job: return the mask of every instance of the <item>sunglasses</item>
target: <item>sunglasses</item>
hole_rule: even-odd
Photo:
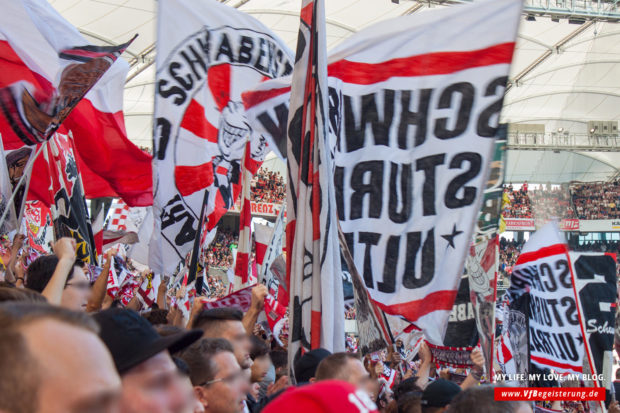
[[[219,382],[224,382],[230,385],[234,383],[239,380],[244,378],[244,372],[243,370],[239,370],[239,371],[235,373],[223,378],[219,378],[203,382],[197,386],[201,387],[206,386]]]
[[[81,281],[81,282],[68,283],[67,282],[66,287],[69,287],[70,286],[80,290],[88,290],[91,288],[91,284],[89,282],[85,281]]]

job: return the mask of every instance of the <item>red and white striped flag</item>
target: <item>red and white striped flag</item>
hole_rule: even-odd
[[[2,112],[0,119],[0,131],[5,149],[10,150],[46,140],[57,129],[62,135],[72,131],[76,138],[76,159],[87,197],[121,196],[132,205],[147,205],[152,203],[152,178],[151,157],[129,141],[126,135],[122,109],[124,85],[129,65],[118,57],[130,42],[119,46],[93,46],[45,0],[14,0],[3,3],[3,11],[0,15],[0,89]],[[49,180],[44,159],[40,157],[35,161],[29,193],[49,206],[53,201],[48,192]]]
[[[255,224],[254,227],[255,245],[256,259],[256,263],[262,267],[266,253],[268,248],[274,232],[274,228],[261,224]]]
[[[251,148],[249,140],[246,145],[245,155],[242,160],[241,195],[242,195],[241,202],[239,232],[239,240],[235,265],[235,270],[234,289],[237,290],[242,288],[248,282],[250,274],[251,236],[251,220],[252,222],[250,197],[251,189],[251,179],[258,170],[262,162],[258,162],[252,159],[250,152]]]
[[[290,289],[289,315],[291,328],[289,340],[289,359],[291,366],[297,353],[320,347],[335,352],[344,351],[344,308],[338,239],[336,227],[335,196],[332,178],[331,159],[326,143],[328,131],[327,63],[325,33],[325,13],[323,0],[304,0],[302,4],[298,42],[298,54],[293,72],[288,123],[287,159],[289,174],[287,190],[288,219],[286,237],[288,257],[287,279]]]

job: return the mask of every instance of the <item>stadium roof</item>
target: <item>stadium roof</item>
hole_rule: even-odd
[[[520,30],[502,120],[514,124],[544,124],[548,134],[560,128],[571,134],[588,135],[588,121],[620,121],[620,23],[619,0],[577,0],[570,2],[558,0],[525,0],[526,8]],[[150,147],[153,99],[156,11],[156,0],[50,0],[51,4],[94,44],[117,44],[127,41],[135,32],[140,35],[124,55],[131,65],[125,92],[125,114],[129,138],[139,145]],[[518,181],[564,182],[575,179],[587,181],[605,179],[617,175],[620,167],[620,152],[577,151],[557,153],[553,151],[510,151],[507,168],[508,180]],[[327,0],[326,5],[328,47],[332,47],[357,31],[381,20],[413,13],[420,13],[460,1],[368,0]],[[228,4],[254,16],[280,35],[291,48],[295,47],[301,0],[223,0]]]

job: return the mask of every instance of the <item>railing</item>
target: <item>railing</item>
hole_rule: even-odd
[[[552,150],[585,151],[620,151],[620,136],[617,134],[601,135],[587,134],[569,134],[557,132],[549,133],[508,133],[508,149],[548,149]]]

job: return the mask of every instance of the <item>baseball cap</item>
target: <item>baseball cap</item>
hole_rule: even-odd
[[[321,348],[317,348],[306,353],[294,363],[294,368],[295,378],[298,384],[309,382],[310,379],[314,377],[318,366],[321,361],[333,353],[325,349]]]
[[[200,330],[192,330],[170,335],[165,337],[160,336],[149,322],[134,311],[122,308],[112,308],[93,315],[100,327],[100,337],[107,347],[111,354],[118,372],[122,375],[123,373],[165,350],[174,353],[187,347],[200,338],[204,332]]]
[[[448,405],[456,395],[461,392],[461,388],[456,384],[450,381],[443,379],[438,379],[427,385],[423,393],[421,402],[422,406],[437,407],[444,407]]]
[[[291,388],[271,402],[261,411],[265,413],[293,412],[298,413],[328,413],[332,412],[345,413],[360,413],[364,412],[373,413],[378,413],[376,406],[365,392],[356,388],[354,385],[345,382],[332,380],[328,380],[295,388]]]

